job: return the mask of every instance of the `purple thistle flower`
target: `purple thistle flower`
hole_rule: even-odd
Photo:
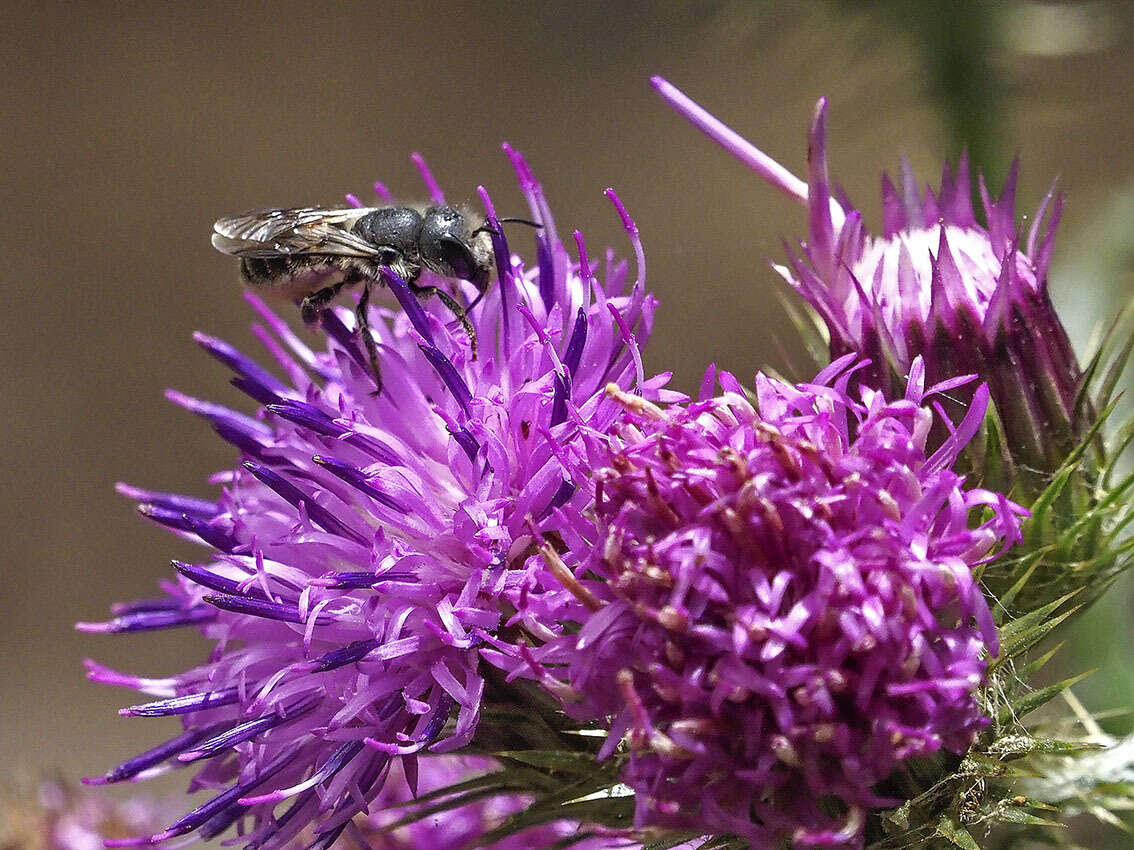
[[[619,412],[602,391],[609,381],[659,399],[676,395],[662,389],[668,376],[645,380],[637,345],[650,334],[655,301],[644,290],[644,262],[636,228],[612,190],[607,190],[638,257],[636,280],[609,252],[600,267],[590,265],[581,235],[574,233],[580,260],[572,260],[561,242],[543,192],[521,156],[507,147],[533,218],[540,222],[535,269],[510,252],[486,191],[479,189],[494,236],[498,282],[469,314],[480,344],[476,360],[465,332],[445,309],[419,302],[395,274],[384,278],[401,309],[371,308],[386,386],[378,397],[351,312],[340,308],[325,315],[326,348],[314,352],[254,296],[247,297],[264,322],[253,328],[285,377],[277,377],[225,343],[198,333],[200,345],[237,374],[232,383],[263,406],[252,416],[170,391],[169,399],[204,418],[243,454],[241,465],[212,479],[223,488],[217,502],[123,486],[145,517],[215,551],[201,563],[174,563],[178,575],[161,598],[118,606],[108,622],[79,625],[83,631],[112,633],[194,626],[215,646],[205,663],[169,677],[144,678],[88,663],[89,679],[142,690],[152,699],[122,710],[127,717],[180,717],[184,731],[111,769],[94,784],[141,780],[185,765],[197,768],[191,790],[208,789],[210,799],[162,831],[113,846],[160,844],[183,835],[209,839],[237,824],[249,847],[278,848],[309,831],[313,848],[328,848],[380,790],[396,759],[413,781],[418,753],[460,750],[476,734],[485,682],[481,672],[481,645],[501,624],[501,607],[522,581],[515,560],[527,546],[529,522],[541,530],[556,507],[581,504],[589,495],[574,485],[555,448],[583,427],[603,431]],[[436,201],[443,200],[427,171],[422,171]]]
[[[981,177],[979,186],[986,226],[974,214],[967,157],[963,155],[955,170],[945,166],[939,190],[920,190],[906,162],[898,186],[883,175],[883,233],[877,237],[866,230],[861,213],[840,193],[833,198],[825,149],[826,99],[818,100],[810,132],[807,181],[802,181],[659,77],[652,82],[664,99],[695,126],[779,190],[808,206],[810,236],[777,272],[816,310],[828,329],[832,358],[856,351],[873,362],[859,377],[865,383],[899,393],[915,357],[923,357],[928,382],[940,382],[961,374],[976,374],[987,384],[1015,463],[1048,472],[1057,469],[1084,434],[1085,419],[1075,400],[1083,374],[1049,297],[1047,277],[1063,198],[1049,190],[1026,232],[1016,223],[1014,203],[1018,163],[1014,163],[1000,199],[993,200]]]
[[[41,783],[36,800],[29,794],[0,795],[0,845],[11,850],[102,850],[106,843],[143,832],[159,830],[181,809],[180,797],[156,798],[137,793],[119,801],[56,781]],[[410,850],[433,847],[443,850],[465,848],[529,802],[523,795],[482,797],[457,808],[436,812],[410,824],[389,828],[418,807],[400,765],[395,764],[378,797],[371,803],[372,815],[359,814],[349,823],[339,842],[347,850]],[[465,781],[498,767],[489,759],[432,757],[421,759],[417,793],[425,794]],[[560,822],[534,828],[484,846],[488,850],[545,850],[567,836],[579,834],[579,824]],[[641,846],[617,835],[585,839],[571,845],[579,850],[634,850]],[[313,837],[308,829],[288,843],[283,850],[303,850]]]
[[[549,591],[536,603],[552,620],[577,622],[527,655],[528,672],[557,688],[570,715],[610,724],[604,756],[629,737],[629,759],[622,778],[636,793],[636,823],[736,834],[759,848],[800,845],[861,846],[866,811],[899,803],[884,781],[907,759],[944,750],[963,754],[986,723],[977,700],[988,656],[998,653],[997,631],[973,571],[1018,539],[1021,509],[998,494],[966,487],[950,467],[984,418],[989,392],[978,386],[970,411],[932,455],[925,448],[934,419],[929,400],[969,379],[924,389],[921,359],[915,357],[905,397],[892,402],[868,388],[857,402],[846,391],[857,370],[848,354],[807,384],[795,386],[757,375],[755,408],[731,374],[720,376],[725,395],[711,399],[711,369],[699,402],[664,409],[611,387],[626,409],[611,438],[595,439],[597,538],[562,555],[544,554],[567,590]]]

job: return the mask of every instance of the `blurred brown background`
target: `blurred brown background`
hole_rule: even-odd
[[[920,3],[749,2],[497,3],[20,3],[4,0],[2,28],[0,246],[6,323],[0,338],[3,568],[0,675],[0,765],[28,773],[57,767],[70,777],[94,774],[160,738],[159,721],[118,719],[114,711],[135,696],[84,682],[80,661],[85,654],[141,674],[162,675],[189,664],[203,649],[188,633],[113,638],[77,635],[73,621],[102,618],[111,602],[149,594],[173,557],[194,551],[137,518],[111,490],[115,480],[205,495],[207,474],[233,463],[233,452],[203,425],[163,401],[165,387],[240,404],[224,370],[195,348],[189,333],[201,328],[255,351],[233,264],[212,251],[207,236],[218,215],[260,206],[334,201],[381,178],[403,197],[423,196],[407,155],[421,150],[452,198],[472,198],[482,182],[503,211],[523,213],[500,143],[506,139],[525,153],[543,181],[562,229],[583,229],[591,246],[629,247],[601,190],[615,185],[643,230],[651,286],[663,302],[647,365],[677,370],[677,386],[690,390],[710,359],[747,377],[764,363],[787,370],[772,335],[794,350],[766,261],[780,257],[779,238],[803,233],[804,212],[750,175],[665,108],[646,84],[649,74],[662,73],[798,173],[804,168],[806,126],[817,95],[829,95],[832,170],[874,224],[878,222],[878,174],[907,153],[922,180],[937,180],[942,155],[955,151],[966,128],[942,99],[943,66],[923,46],[938,24]],[[1054,289],[1078,340],[1130,290],[1134,218],[1134,56],[1129,3],[960,4],[990,22],[968,94],[976,149],[994,174],[1020,152],[1022,210],[1031,211],[1056,174],[1068,196]],[[1074,642],[1104,670],[1080,694],[1096,709],[1131,703],[1129,590],[1119,590],[1100,629],[1082,629]]]

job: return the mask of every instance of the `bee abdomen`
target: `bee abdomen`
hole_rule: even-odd
[[[351,285],[363,280],[377,281],[380,273],[379,267],[355,258],[331,257],[316,255],[298,255],[274,257],[246,257],[241,259],[241,272],[244,282],[263,291],[290,298],[300,299],[327,288]]]
[[[270,285],[277,282],[282,278],[291,276],[294,272],[294,261],[287,257],[273,257],[271,258],[242,258],[240,264],[241,274],[245,281],[254,285]]]

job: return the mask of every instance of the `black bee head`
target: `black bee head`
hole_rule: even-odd
[[[438,206],[426,209],[419,239],[419,250],[423,265],[444,276],[460,278],[470,281],[482,292],[488,287],[491,265],[491,244],[485,233],[479,232],[474,234],[466,215],[453,207]]]

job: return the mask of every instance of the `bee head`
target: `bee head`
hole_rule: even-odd
[[[442,275],[467,280],[483,292],[488,286],[492,260],[491,240],[486,232],[472,230],[467,216],[459,210],[446,206],[430,207],[424,215],[419,241],[419,250],[423,265]]]

